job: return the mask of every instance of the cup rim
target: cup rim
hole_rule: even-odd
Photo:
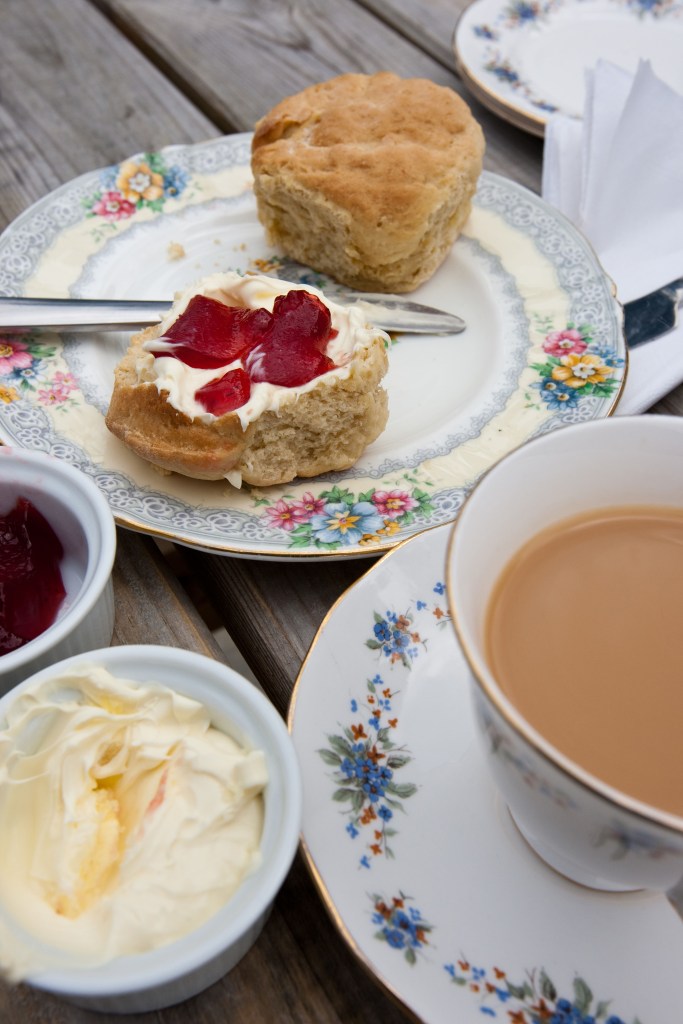
[[[525,718],[503,692],[483,659],[479,658],[468,641],[459,608],[459,600],[455,600],[454,568],[455,550],[469,518],[473,513],[473,504],[471,500],[498,466],[524,458],[528,447],[554,443],[551,439],[557,434],[592,429],[631,429],[636,422],[649,430],[649,424],[661,424],[663,428],[672,427],[683,435],[683,417],[668,415],[633,415],[575,424],[535,437],[510,453],[483,473],[474,485],[453,525],[447,548],[445,572],[451,617],[456,636],[476,684],[498,712],[509,727],[540,756],[592,795],[600,797],[619,809],[637,817],[650,826],[656,826],[683,836],[683,817],[648,804],[605,782],[556,748]]]
[[[85,998],[129,996],[172,983],[201,969],[226,953],[245,936],[267,910],[277,894],[290,868],[298,847],[303,799],[301,775],[295,751],[284,722],[275,708],[260,689],[226,664],[201,653],[165,645],[142,644],[107,647],[71,656],[37,672],[0,697],[0,723],[6,708],[16,696],[39,681],[58,675],[72,667],[88,662],[101,664],[114,674],[125,675],[136,660],[143,663],[151,657],[167,663],[171,660],[187,669],[188,678],[195,673],[215,687],[216,693],[226,701],[236,701],[272,745],[281,775],[282,802],[275,811],[280,821],[271,856],[243,881],[235,894],[202,924],[171,942],[139,953],[121,955],[104,963],[83,967],[59,966],[29,973],[24,980],[32,986],[58,995]],[[248,899],[236,911],[233,902],[242,887],[249,884],[249,876],[256,879]],[[268,813],[266,806],[265,833]]]
[[[88,568],[92,570],[69,606],[51,625],[37,636],[20,647],[1,656],[0,661],[0,684],[3,677],[24,665],[30,666],[33,661],[39,659],[62,641],[76,629],[94,607],[105,589],[112,572],[116,551],[116,525],[107,501],[97,485],[78,468],[45,452],[0,445],[0,458],[15,458],[22,462],[39,467],[56,478],[62,478],[84,498],[93,514],[96,531],[88,531]],[[75,512],[74,517],[80,521],[80,516]]]

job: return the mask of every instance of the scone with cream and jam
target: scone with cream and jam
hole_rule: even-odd
[[[350,467],[385,427],[388,414],[387,394],[379,384],[387,369],[386,334],[368,324],[358,308],[338,306],[313,287],[297,285],[260,275],[230,273],[212,275],[178,295],[164,321],[135,335],[115,372],[115,383],[106,421],[108,429],[139,456],[162,468],[200,479],[228,479],[231,483],[267,486]]]
[[[430,277],[446,257],[468,217],[482,164],[484,145],[483,132],[464,101],[454,91],[425,79],[403,79],[387,71],[371,75],[346,74],[309,87],[279,103],[255,125],[251,162],[258,213],[271,243],[279,245],[287,255],[354,288],[367,291],[409,292]]]

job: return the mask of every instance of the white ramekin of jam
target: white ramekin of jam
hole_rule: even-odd
[[[114,605],[111,575],[116,545],[116,531],[113,517],[106,500],[94,482],[76,468],[45,453],[0,446],[0,695],[34,672],[65,657],[110,643],[113,631]]]

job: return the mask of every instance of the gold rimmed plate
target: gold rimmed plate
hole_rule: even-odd
[[[547,119],[555,113],[578,118],[584,112],[585,72],[602,59],[634,72],[640,60],[650,60],[657,75],[680,92],[683,88],[683,67],[680,56],[683,45],[683,5],[677,0],[473,0],[459,18],[452,41],[457,70],[478,99],[501,118],[535,135],[543,136]]]
[[[484,172],[465,231],[433,278],[414,293],[415,300],[464,316],[468,329],[458,336],[396,336],[386,381],[391,412],[387,429],[351,470],[265,490],[162,474],[130,452],[107,431],[104,423],[115,367],[128,342],[126,334],[27,336],[0,339],[0,439],[6,444],[49,451],[75,464],[99,484],[120,525],[212,552],[271,559],[356,557],[383,551],[426,528],[452,520],[477,477],[502,456],[536,434],[572,422],[611,414],[624,382],[626,356],[620,305],[591,247],[564,218],[535,195],[509,180]],[[66,184],[21,215],[0,237],[0,293],[14,295],[165,299],[202,276],[220,270],[259,270],[322,288],[338,298],[344,291],[326,278],[290,262],[267,245],[251,189],[249,134],[139,155]]]

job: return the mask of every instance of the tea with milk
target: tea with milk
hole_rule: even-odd
[[[629,506],[594,510],[555,524],[534,537],[511,560],[501,574],[489,602],[486,627],[487,659],[499,686],[524,717],[561,752],[606,783],[657,808],[683,816],[683,509],[670,507]]]

